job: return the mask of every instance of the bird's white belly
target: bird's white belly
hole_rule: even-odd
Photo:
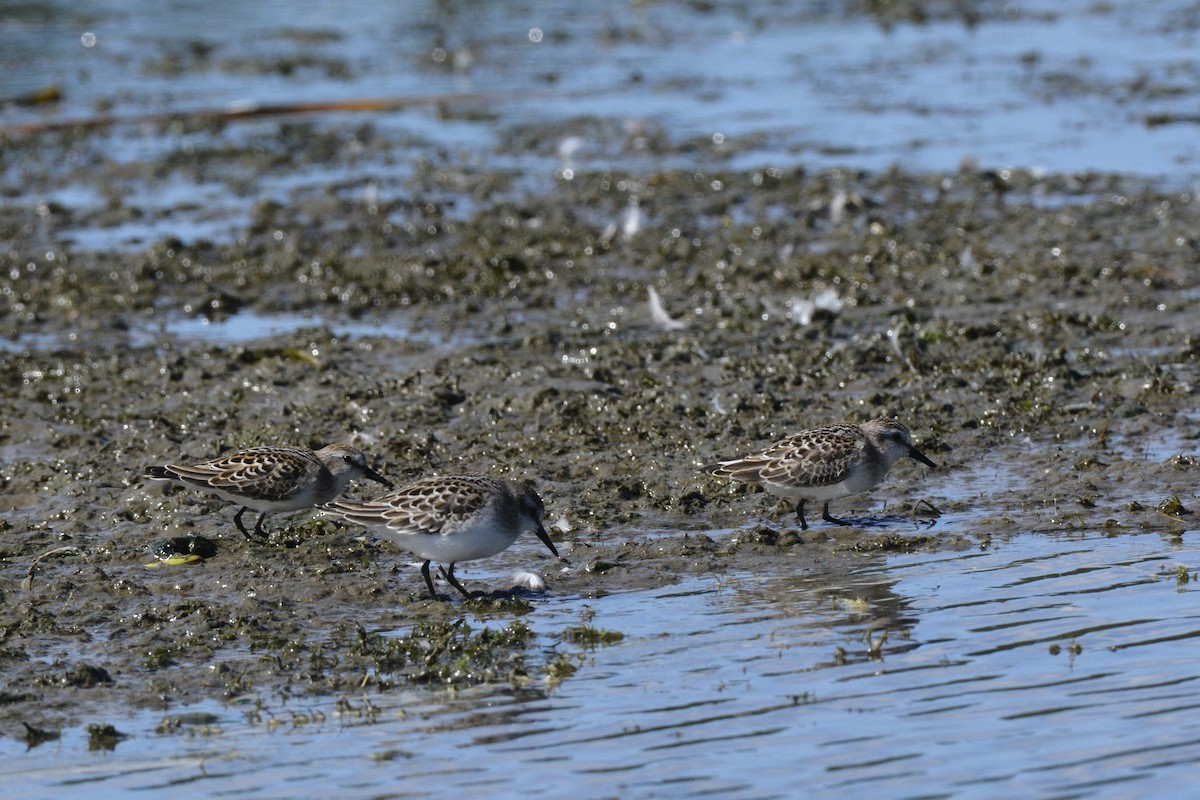
[[[846,480],[838,483],[825,486],[805,487],[765,483],[763,485],[767,492],[790,501],[805,500],[821,502],[848,496],[862,490],[850,488]]]
[[[275,501],[234,493],[228,492],[210,487],[200,487],[229,502],[247,507],[259,512],[279,512],[294,511],[312,507],[318,502],[325,502],[331,498],[317,498],[314,493],[307,493],[282,500]]]
[[[376,528],[377,535],[424,559],[444,563],[452,563],[489,557],[503,551],[513,543],[519,534],[517,530],[506,530],[502,527],[484,522],[437,534],[415,533],[405,533]]]
[[[882,472],[861,464],[850,470],[842,481],[824,486],[799,486],[764,482],[764,487],[768,492],[792,501],[805,500],[820,502],[832,500],[868,491],[880,482],[886,473],[886,467]]]

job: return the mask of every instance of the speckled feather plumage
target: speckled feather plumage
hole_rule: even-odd
[[[844,480],[852,467],[861,461],[868,446],[868,439],[859,426],[847,424],[836,424],[802,432],[773,443],[761,452],[714,465],[711,474],[743,481],[769,483],[781,485],[821,487],[836,484]]]
[[[496,514],[498,524],[509,527],[517,524],[516,507],[509,500],[517,497],[525,488],[512,482],[480,476],[451,476],[421,480],[368,502],[341,501],[328,504],[323,510],[334,512],[345,520],[371,527],[383,527],[396,534],[430,535],[451,535],[457,530],[486,514]]]
[[[545,513],[544,505],[532,488],[518,482],[479,476],[446,476],[421,480],[368,502],[335,501],[321,506],[322,511],[372,529],[376,534],[423,559],[421,571],[432,598],[438,598],[429,570],[432,560],[450,564],[444,576],[464,597],[470,595],[453,575],[456,562],[489,557],[507,549],[523,532],[532,530],[557,558],[558,552],[542,525]]]
[[[257,447],[229,453],[212,460],[189,465],[152,466],[145,470],[144,477],[153,480],[172,481],[211,492],[226,500],[244,506],[235,517],[236,526],[246,535],[251,536],[241,522],[242,515],[248,508],[262,512],[255,526],[255,534],[263,537],[262,522],[266,513],[274,511],[296,511],[335,499],[352,479],[362,476],[390,487],[394,485],[370,468],[362,452],[348,445],[331,444],[318,451],[295,447]]]
[[[313,451],[301,448],[281,447],[257,447],[233,453],[208,461],[192,465],[167,465],[164,469],[183,482],[202,488],[222,489],[254,499],[275,502],[285,502],[302,487],[302,480],[311,473],[317,496],[324,496],[334,484],[332,476]]]
[[[893,419],[879,418],[860,424],[840,423],[803,431],[776,442],[759,452],[739,458],[709,464],[701,469],[711,474],[744,482],[760,484],[767,492],[795,502],[802,529],[807,527],[804,511],[805,502],[811,500],[824,502],[822,517],[831,522],[847,524],[829,515],[829,501],[868,490],[882,481],[896,460],[906,456],[932,467],[934,463],[912,445],[910,431]]]

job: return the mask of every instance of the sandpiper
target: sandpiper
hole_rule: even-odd
[[[424,479],[368,502],[334,501],[321,506],[321,510],[344,520],[364,525],[381,537],[424,559],[421,570],[432,599],[439,599],[430,575],[430,562],[434,560],[450,565],[441,571],[450,584],[466,598],[471,596],[453,574],[457,562],[489,557],[506,549],[525,531],[532,530],[557,558],[559,553],[542,525],[545,513],[543,502],[531,487],[516,481],[479,476],[447,476]]]
[[[935,464],[912,444],[910,431],[893,419],[879,418],[861,424],[843,423],[806,430],[774,443],[762,451],[741,458],[705,465],[702,470],[714,475],[762,485],[767,492],[794,502],[802,530],[808,527],[804,514],[805,501],[823,501],[822,519],[840,525],[850,524],[829,515],[829,501],[869,490],[881,482],[895,461],[905,455],[936,469]]]
[[[298,447],[257,447],[229,453],[213,460],[191,465],[149,466],[144,473],[146,479],[172,481],[211,492],[224,499],[242,505],[234,519],[237,527],[248,539],[252,538],[241,520],[248,508],[261,512],[254,527],[254,536],[266,537],[261,525],[268,512],[301,510],[336,499],[352,479],[364,477],[392,488],[393,484],[369,467],[362,452],[345,444],[332,444],[316,451]]]

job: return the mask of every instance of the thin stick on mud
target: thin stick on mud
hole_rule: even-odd
[[[909,515],[915,517],[921,509],[926,509],[933,517],[940,517],[942,512],[927,499],[923,498],[914,504]]]
[[[76,546],[71,546],[67,545],[54,548],[39,555],[35,558],[28,569],[26,577],[22,582],[22,589],[28,591],[32,590],[33,580],[34,575],[38,567],[43,560],[51,556],[67,552],[78,553],[80,549]]]
[[[49,120],[0,126],[0,135],[26,135],[63,130],[92,130],[121,125],[157,124],[185,121],[232,121],[264,117],[341,112],[345,113],[390,112],[414,107],[498,102],[507,98],[503,96],[478,93],[386,98],[373,98],[275,104],[241,104],[228,107],[154,113],[126,116],[102,116],[68,119]]]

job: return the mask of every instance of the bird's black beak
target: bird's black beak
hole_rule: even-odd
[[[369,467],[365,467],[365,477],[382,484],[389,489],[394,489],[394,484]]]
[[[937,468],[937,465],[933,462],[914,446],[910,446],[909,453],[910,457],[932,468]]]
[[[556,557],[564,561],[567,561],[558,552],[554,544],[543,526],[539,524],[535,533],[538,537]]]

